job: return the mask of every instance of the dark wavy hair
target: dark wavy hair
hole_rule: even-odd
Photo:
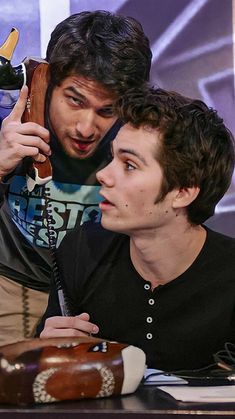
[[[149,40],[144,33],[141,25],[136,19],[115,14],[105,11],[99,10],[92,12],[86,11],[72,15],[57,25],[51,35],[47,50],[46,58],[49,63],[51,80],[52,85],[58,85],[69,75],[79,75],[94,81],[101,83],[104,87],[118,95],[120,95],[130,88],[140,85],[149,79],[152,55],[149,44]]]
[[[193,224],[201,224],[214,214],[215,206],[223,196],[230,185],[235,163],[234,148],[234,137],[218,115],[216,110],[207,107],[205,103],[200,100],[191,99],[177,93],[157,88],[143,88],[130,91],[117,102],[117,112],[122,119],[137,128],[141,126],[156,129],[160,133],[161,145],[156,152],[156,157],[163,171],[163,178],[160,200],[164,198],[166,194],[176,188],[191,187],[195,186],[201,189],[196,199],[187,207],[189,221]]]

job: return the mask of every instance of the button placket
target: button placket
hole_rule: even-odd
[[[149,305],[151,305],[151,306],[155,304],[155,300],[152,298],[151,297],[148,301]]]
[[[146,338],[149,340],[151,340],[153,337],[152,333],[148,332],[146,335]]]
[[[146,338],[147,340],[151,340],[153,338],[153,334],[151,330],[152,328],[153,318],[151,314],[150,316],[151,307],[154,306],[155,302],[155,300],[149,292],[148,293],[148,305],[150,306],[149,309],[149,314],[146,318],[147,328]],[[147,283],[145,283],[144,286],[144,288],[146,291],[151,291],[151,285]],[[149,296],[151,295],[151,297]]]

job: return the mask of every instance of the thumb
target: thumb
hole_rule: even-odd
[[[17,122],[21,121],[22,116],[24,112],[27,103],[28,93],[28,88],[25,84],[21,89],[19,97],[13,109],[8,118],[8,120],[14,121]]]

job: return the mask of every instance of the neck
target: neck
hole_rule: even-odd
[[[150,281],[153,289],[159,285],[163,285],[173,280],[186,271],[192,264],[200,252],[205,242],[206,236],[206,230],[201,226],[196,226],[188,225],[180,231],[176,231],[173,233],[161,235],[161,232],[133,235],[130,240],[130,253],[132,262],[137,272],[146,280]]]

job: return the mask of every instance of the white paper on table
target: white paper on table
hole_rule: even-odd
[[[180,384],[182,385],[187,384],[187,381],[179,377],[173,375],[169,375],[163,371],[160,370],[147,368],[144,375],[144,380],[145,378],[144,384],[146,385],[150,385],[175,384]]]
[[[235,385],[226,385],[224,386],[202,386],[204,387],[198,386],[195,387],[191,386],[158,386],[159,389],[167,393],[177,400],[184,402],[198,402],[211,403],[209,402],[218,403],[235,402]]]

